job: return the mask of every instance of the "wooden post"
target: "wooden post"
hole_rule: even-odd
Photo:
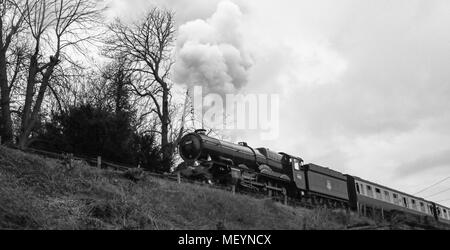
[[[177,180],[178,184],[181,184],[181,175],[179,171],[177,173]]]
[[[101,168],[101,156],[97,156],[97,167],[100,168]]]
[[[236,190],[236,185],[232,185],[232,190],[233,196],[235,194]]]
[[[272,197],[272,192],[270,180],[266,185],[266,186],[268,189],[268,196],[271,197]]]
[[[384,219],[384,210],[385,209],[381,208],[381,217],[383,221]]]
[[[289,204],[287,202],[287,192],[285,188],[283,188],[284,202],[285,205]]]

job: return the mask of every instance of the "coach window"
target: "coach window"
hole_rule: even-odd
[[[408,208],[408,202],[406,197],[403,197],[403,206],[407,208]]]
[[[356,183],[356,189],[358,194],[361,194],[360,190],[359,185],[360,184]]]
[[[394,203],[394,204],[398,205],[399,201],[398,203],[398,195],[394,193],[393,195]]]
[[[391,202],[390,195],[388,191],[384,191],[385,200],[389,202]]]
[[[412,209],[417,210],[416,201],[413,199],[411,199]]]
[[[443,217],[447,219],[447,210],[445,209],[443,209]]]
[[[368,196],[373,197],[373,192],[371,186],[367,185],[366,187],[367,191],[368,192],[366,192]]]
[[[381,200],[381,190],[379,188],[375,188],[376,198]]]
[[[421,211],[426,213],[425,207],[423,202],[420,202],[420,209]]]

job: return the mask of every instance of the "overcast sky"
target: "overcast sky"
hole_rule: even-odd
[[[179,77],[175,81],[183,85],[182,79],[186,79],[182,69],[188,61],[183,55],[191,55],[196,51],[205,51],[226,53],[240,67],[228,68],[229,75],[214,76],[234,79],[231,83],[235,87],[234,91],[245,93],[277,93],[281,96],[280,137],[275,141],[261,141],[257,133],[239,131],[236,135],[236,140],[244,140],[253,146],[264,146],[300,156],[307,162],[311,162],[374,181],[409,193],[413,193],[450,175],[450,2],[446,0],[324,0],[318,1],[280,0],[226,1],[204,0],[168,0],[162,1],[134,0],[110,0],[110,15],[129,19],[136,18],[149,6],[153,4],[175,10],[179,37],[177,44]],[[426,197],[450,187],[449,180],[419,195]],[[429,198],[434,201],[449,200],[441,203],[450,207],[450,191]],[[211,30],[216,30],[217,38],[209,36]],[[223,43],[230,44],[224,52]],[[192,38],[198,43],[186,43]],[[219,65],[230,65],[228,60]],[[229,85],[224,91],[231,90]],[[210,70],[203,67],[198,70]],[[205,84],[212,82],[206,79]]]

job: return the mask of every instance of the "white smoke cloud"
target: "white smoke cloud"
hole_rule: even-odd
[[[179,27],[179,34],[177,40],[177,60],[175,66],[175,81],[180,84],[185,84],[189,86],[199,85],[203,86],[205,93],[217,93],[221,94],[237,92],[240,89],[247,83],[248,71],[252,64],[249,52],[245,48],[243,41],[243,35],[241,31],[242,23],[242,14],[239,7],[235,4],[229,1],[225,1],[218,4],[216,12],[209,19],[203,20],[199,19],[185,23]]]

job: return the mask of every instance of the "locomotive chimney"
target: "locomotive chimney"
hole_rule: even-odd
[[[248,144],[245,142],[239,142],[238,145],[246,147],[248,147]]]

